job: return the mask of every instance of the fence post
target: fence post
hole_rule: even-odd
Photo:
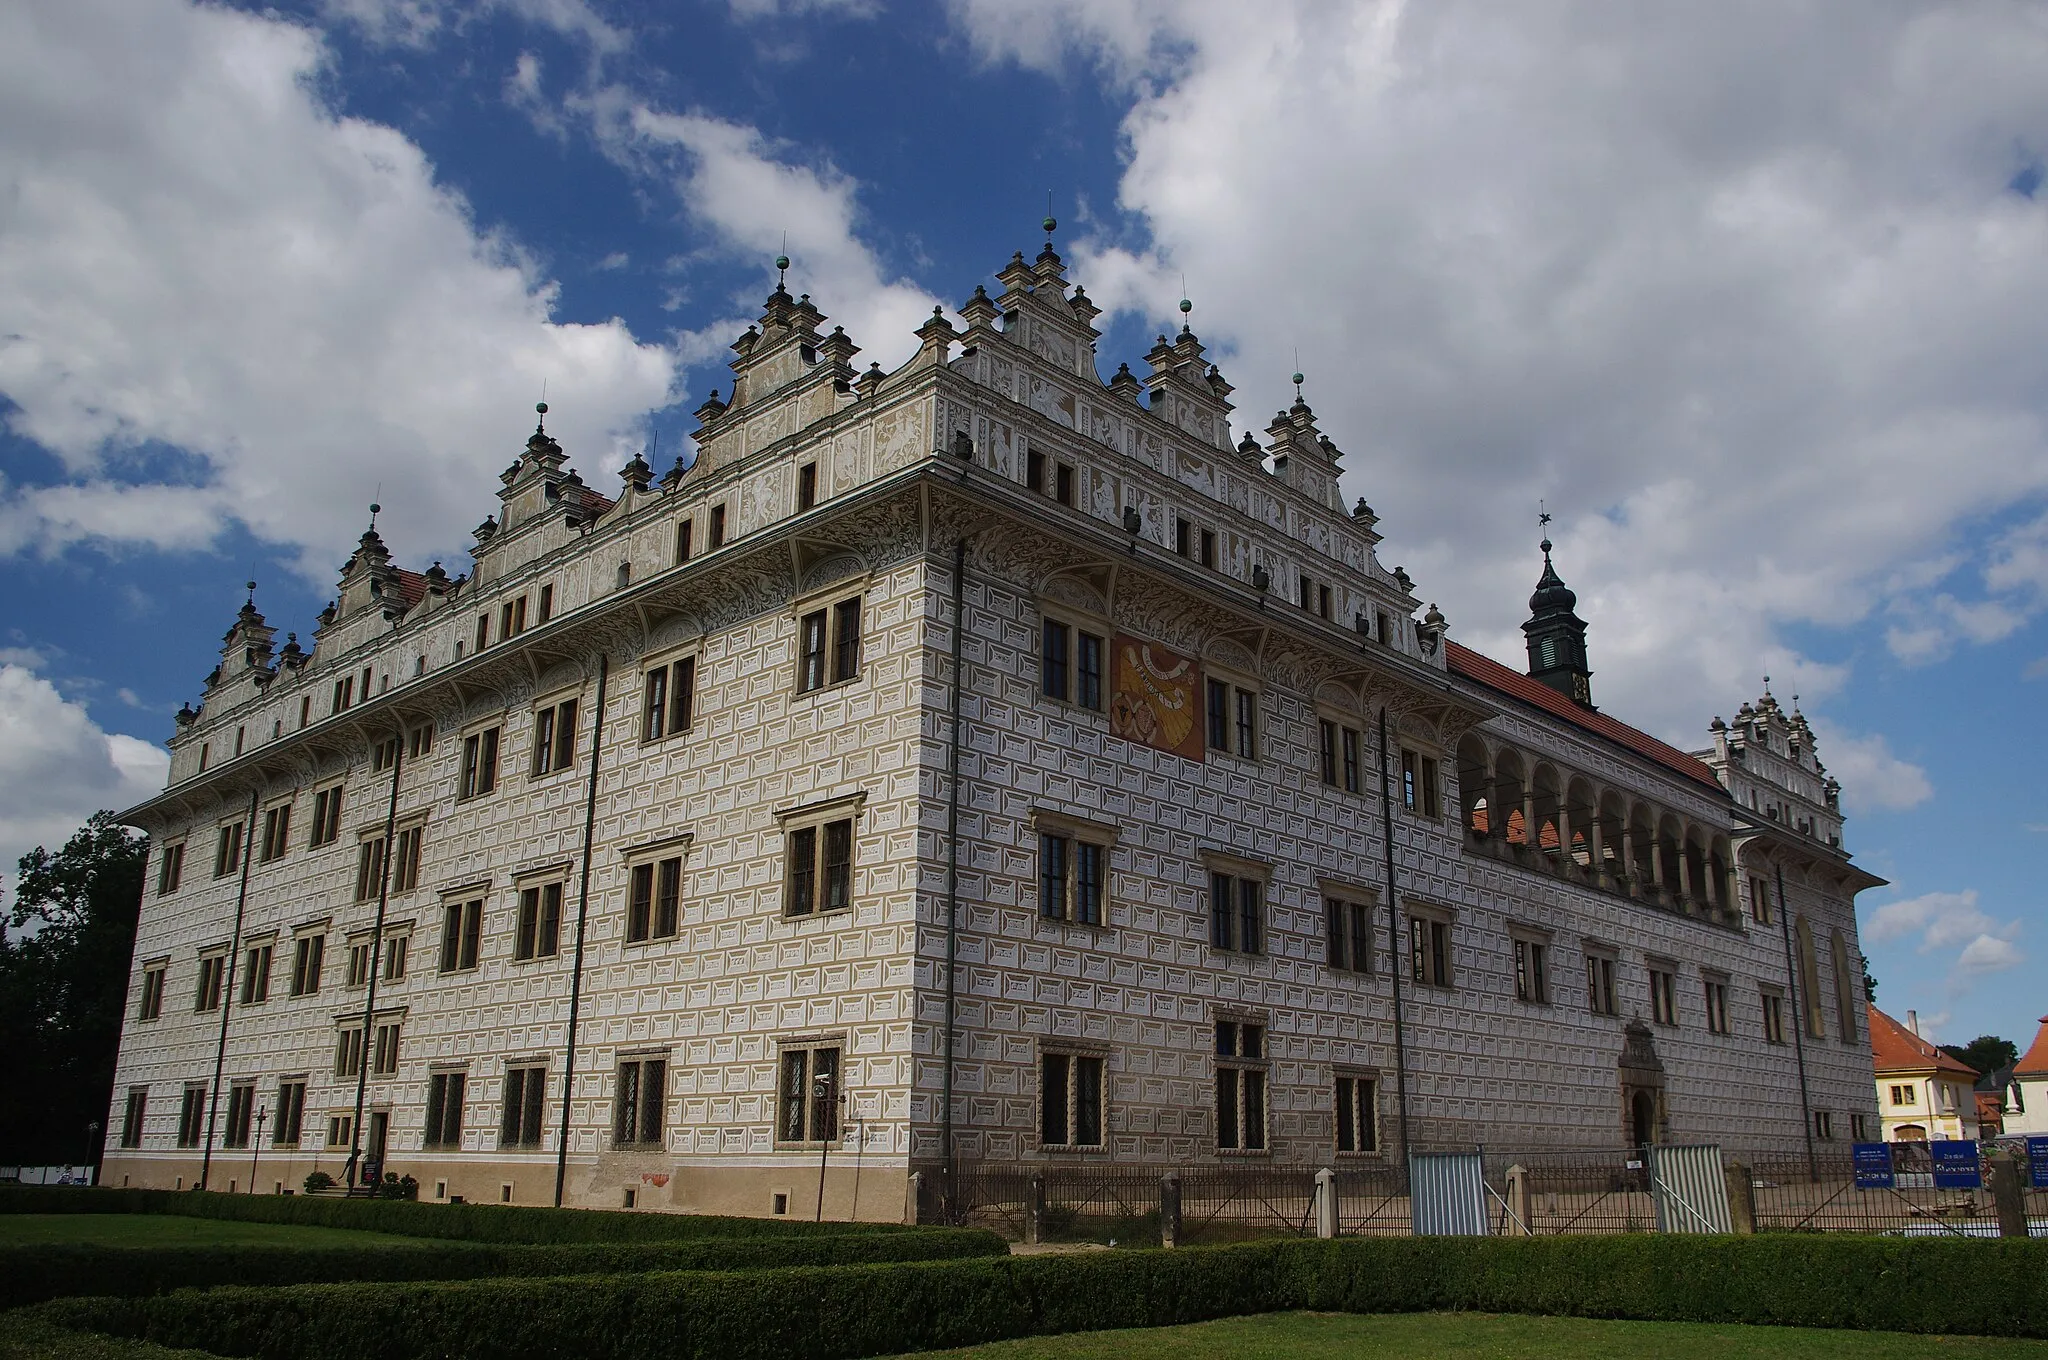
[[[1988,1151],[1984,1158],[1986,1177],[1996,1213],[2000,1236],[2026,1238],[2029,1234],[2019,1167],[2011,1152],[2003,1148],[1995,1148]]]
[[[1732,1231],[1737,1234],[1753,1234],[1757,1232],[1754,1178],[1750,1166],[1740,1161],[1730,1161],[1724,1165],[1724,1177],[1726,1185]]]
[[[1509,1167],[1506,1173],[1506,1198],[1511,1218],[1507,1230],[1509,1235],[1532,1235],[1532,1197],[1528,1169],[1518,1164]]]
[[[1170,1173],[1162,1178],[1160,1185],[1160,1232],[1162,1248],[1173,1248],[1179,1244],[1181,1233],[1181,1187],[1178,1175]]]
[[[1046,1183],[1043,1173],[1034,1173],[1028,1181],[1025,1210],[1024,1239],[1027,1244],[1038,1245],[1043,1239],[1043,1222],[1046,1205]]]
[[[1334,1170],[1325,1166],[1317,1172],[1315,1178],[1315,1212],[1317,1237],[1324,1239],[1333,1239],[1338,1235],[1339,1223],[1339,1209]]]
[[[908,1178],[904,1223],[914,1226],[920,1224],[923,1205],[923,1193],[924,1173],[920,1171],[913,1171]]]

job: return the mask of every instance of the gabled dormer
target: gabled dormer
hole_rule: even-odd
[[[1203,345],[1185,321],[1177,337],[1171,342],[1162,334],[1145,357],[1152,370],[1145,380],[1150,410],[1204,445],[1221,450],[1231,450],[1230,414],[1234,408],[1228,397],[1233,390],[1215,366],[1207,362]],[[1185,298],[1180,305],[1185,317],[1192,305]]]
[[[994,301],[1001,317],[1003,336],[1013,343],[1043,359],[1065,373],[1099,384],[1095,346],[1100,333],[1092,324],[1099,311],[1078,287],[1070,299],[1063,261],[1050,239],[1057,222],[1046,218],[1047,241],[1034,263],[1027,264],[1020,252],[996,275],[1004,290]],[[978,313],[963,310],[972,344]]]
[[[763,445],[804,428],[852,399],[857,372],[851,360],[861,350],[840,326],[822,337],[818,328],[826,318],[806,294],[792,298],[779,274],[788,268],[788,257],[779,257],[777,286],[765,301],[762,316],[731,347],[736,357],[729,363],[735,377],[729,399],[714,391],[696,412],[701,427],[694,433],[699,452],[690,474],[699,478]],[[797,403],[794,415],[780,408]]]
[[[546,401],[535,406],[539,417],[535,430],[517,460],[502,473],[499,495],[503,507],[494,525],[494,532],[509,532],[541,518],[553,508],[563,485],[574,477],[566,469],[566,457],[561,446],[545,429]]]
[[[1297,373],[1297,398],[1290,408],[1277,413],[1268,429],[1267,453],[1273,458],[1273,475],[1335,512],[1343,510],[1339,490],[1340,454],[1334,443],[1317,429],[1313,411],[1301,395]]]
[[[392,567],[391,555],[376,528],[376,516],[382,507],[372,505],[370,525],[360,538],[358,546],[342,568],[337,599],[332,607],[334,621],[343,621],[355,618],[372,610],[386,610],[385,589],[396,585],[397,571]]]
[[[235,622],[224,636],[220,664],[209,677],[209,691],[215,691],[248,679],[258,686],[267,685],[274,675],[273,644],[275,633],[253,603],[254,581],[248,584],[249,596],[237,615]]]

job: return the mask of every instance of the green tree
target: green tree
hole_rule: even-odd
[[[1988,1074],[2017,1063],[2019,1051],[2013,1042],[1996,1036],[1980,1035],[1965,1046],[1940,1045],[1941,1051],[1969,1066],[1981,1074]]]
[[[0,1072],[0,1087],[13,1095],[0,1103],[0,1163],[75,1163],[88,1154],[97,1159],[98,1143],[88,1147],[88,1124],[107,1122],[148,845],[102,810],[53,854],[41,847],[20,858],[14,899],[0,923]]]

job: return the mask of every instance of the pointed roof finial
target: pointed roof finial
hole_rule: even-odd
[[[253,607],[254,597],[254,593],[257,584],[255,580],[251,580],[246,583],[248,594],[246,603],[249,607]]]
[[[1766,698],[1771,696],[1770,686],[1771,682],[1771,678],[1767,673],[1763,677],[1763,691]]]
[[[369,530],[375,533],[377,516],[381,511],[381,505],[374,500],[369,506],[370,515]],[[255,584],[251,582],[252,592]]]
[[[1304,375],[1300,370],[1298,346],[1294,349],[1295,369],[1291,376],[1291,381],[1296,388],[1298,404],[1304,401],[1302,386],[1305,380]]]
[[[1539,500],[1539,527],[1544,531],[1540,547],[1545,556],[1546,567],[1549,563],[1549,557],[1553,547],[1547,527],[1553,521],[1553,516],[1548,512],[1544,500]]]
[[[1183,325],[1182,329],[1184,333],[1189,331],[1188,317],[1192,310],[1192,303],[1187,295],[1187,291],[1184,271],[1181,277],[1183,295],[1178,304],[1178,308],[1183,316]]]
[[[1051,249],[1053,242],[1053,235],[1057,228],[1058,223],[1052,212],[1052,189],[1047,190],[1047,211],[1042,223],[1047,239],[1047,248]]]
[[[782,234],[782,248],[774,262],[778,272],[778,290],[783,288],[786,272],[791,263],[786,253],[787,245],[787,234],[786,229]]]

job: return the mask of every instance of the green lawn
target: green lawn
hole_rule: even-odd
[[[429,1240],[354,1230],[152,1214],[80,1214],[62,1215],[0,1214],[0,1246],[32,1246],[50,1244],[72,1244],[114,1247],[238,1246],[313,1247],[381,1245],[433,1245]]]
[[[1918,1360],[1930,1357],[2048,1360],[2048,1341],[1916,1336],[1904,1334],[1744,1326],[1465,1314],[1336,1315],[1293,1313],[1245,1317],[1171,1328],[1109,1331],[1007,1342],[922,1355],[919,1360],[1283,1360],[1352,1360],[1380,1354],[1430,1357],[1434,1360],[1637,1360],[1746,1360],[1750,1357],[1786,1357],[1795,1360]]]

